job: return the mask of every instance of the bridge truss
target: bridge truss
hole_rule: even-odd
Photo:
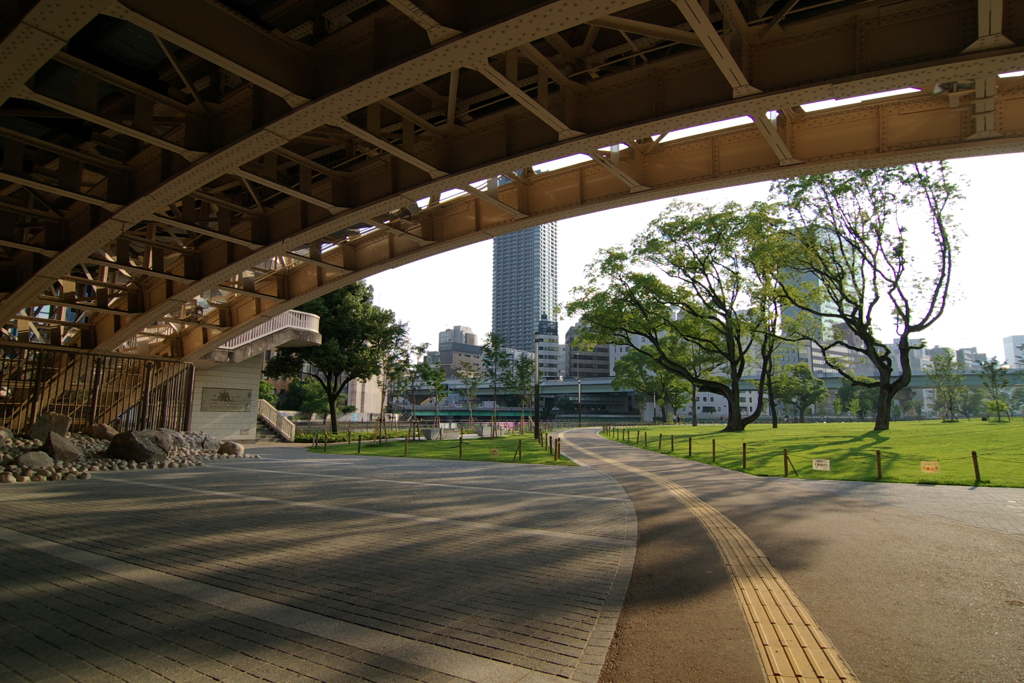
[[[318,0],[40,0],[6,3],[0,15],[0,306],[3,343],[194,361],[269,318],[350,282],[447,250],[548,221],[688,192],[813,172],[1024,150],[1024,77],[999,77],[1024,69],[1024,0]],[[906,93],[818,112],[801,105],[910,88]],[[668,133],[748,116],[730,129],[683,137]],[[538,174],[546,162],[573,157],[581,163]]]

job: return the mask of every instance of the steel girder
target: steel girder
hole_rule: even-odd
[[[255,2],[246,16],[210,0],[92,2],[45,0],[11,23],[0,47],[0,130],[4,153],[0,179],[0,312],[8,343],[55,344],[98,353],[129,353],[195,360],[266,319],[350,282],[453,248],[551,220],[687,192],[833,169],[1024,150],[1024,78],[996,78],[1024,66],[1024,0],[868,1],[763,3],[722,0],[719,8],[691,0],[633,0],[472,3],[455,0],[326,3],[301,0]],[[799,105],[899,89],[920,91],[812,114]],[[752,123],[717,132],[663,142],[665,133],[742,116]],[[534,166],[576,154],[585,161],[561,170],[534,174]]]

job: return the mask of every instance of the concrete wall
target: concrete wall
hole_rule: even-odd
[[[196,368],[193,400],[192,431],[200,431],[222,439],[236,441],[250,441],[255,439],[259,390],[262,367],[262,358],[257,356],[239,363],[228,363],[205,369]],[[248,408],[245,412],[219,412],[202,410],[203,388],[242,390],[252,390]]]

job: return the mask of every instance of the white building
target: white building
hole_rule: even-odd
[[[1014,335],[1003,338],[1005,362],[1012,368],[1019,369],[1024,367],[1024,352],[1021,348],[1024,343],[1024,335]]]

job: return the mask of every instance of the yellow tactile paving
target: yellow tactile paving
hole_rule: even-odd
[[[857,679],[822,629],[817,624],[784,579],[751,539],[742,530],[716,509],[683,487],[663,477],[603,456],[572,442],[563,436],[564,440],[583,453],[602,461],[640,475],[659,485],[685,505],[699,520],[715,544],[727,569],[757,648],[769,683],[857,683]]]

